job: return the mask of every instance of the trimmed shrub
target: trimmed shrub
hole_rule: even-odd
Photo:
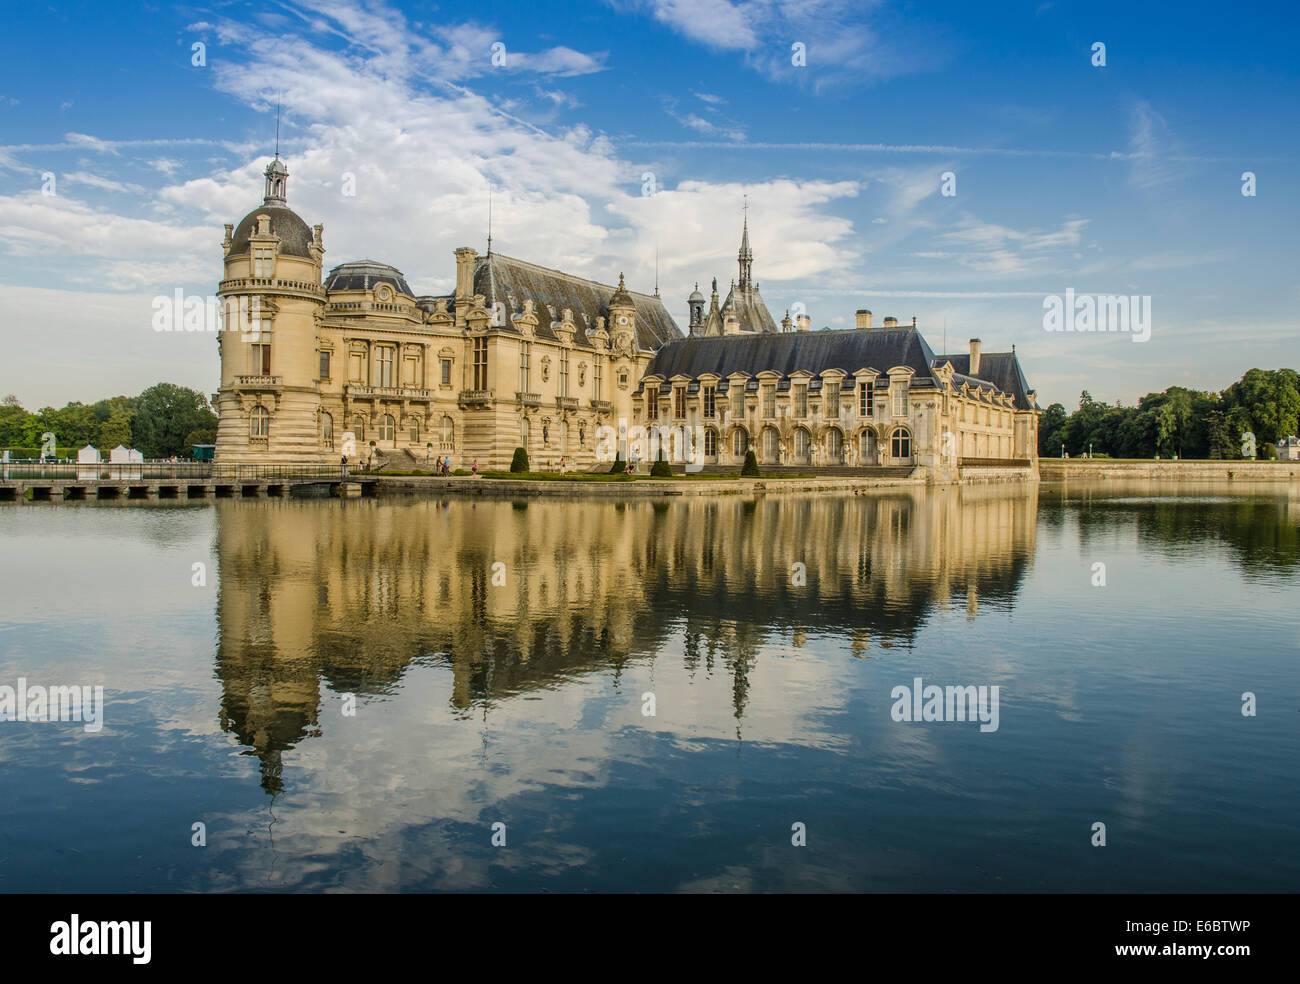
[[[526,450],[522,447],[517,447],[514,451],[512,462],[510,468],[510,472],[515,473],[525,473],[529,471],[529,462]]]
[[[672,470],[668,462],[664,457],[662,449],[660,449],[658,457],[652,466],[650,475],[657,478],[672,477]]]
[[[623,473],[626,467],[626,462],[621,457],[617,457],[608,473],[609,474],[619,474]]]
[[[747,453],[741,472],[741,477],[758,477],[760,473],[757,463],[755,452],[751,449]]]

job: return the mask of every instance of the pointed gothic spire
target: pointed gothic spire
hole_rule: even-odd
[[[748,203],[745,195],[743,230],[740,248],[738,256],[740,277],[739,285],[742,290],[749,290],[752,272],[753,254],[748,236],[747,217]]]

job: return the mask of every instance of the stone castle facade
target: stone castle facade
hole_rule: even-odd
[[[638,456],[627,432],[637,426],[665,430],[664,451],[671,460],[738,469],[751,448],[762,465],[808,467],[922,467],[938,478],[955,477],[963,464],[1009,462],[1036,465],[1038,407],[1014,353],[982,353],[978,339],[961,355],[935,355],[917,329],[888,318],[877,328],[869,311],[858,311],[855,330],[811,332],[807,315],[774,322],[753,279],[746,217],[738,259],[740,277],[719,305],[716,278],[708,311],[698,288],[688,299],[690,325],[685,337],[658,296],[607,285],[492,252],[455,249],[455,291],[447,296],[417,296],[394,266],[366,260],[345,263],[324,274],[323,226],[310,227],[287,206],[287,168],[277,157],[267,168],[264,202],[226,232],[220,295],[228,310],[255,311],[255,330],[221,332],[216,459],[226,464],[337,464],[346,453],[352,462],[419,469],[446,455],[456,467],[507,468],[517,446],[527,449],[533,469],[607,467],[616,433],[618,457]]]

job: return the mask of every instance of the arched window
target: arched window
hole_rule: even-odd
[[[716,457],[717,453],[717,432],[710,428],[705,430],[704,435],[704,453],[706,457]]]
[[[392,415],[386,414],[380,418],[379,427],[379,440],[391,443],[395,442],[396,428],[396,423]]]
[[[320,437],[322,449],[327,450],[334,449],[333,420],[332,415],[327,412],[322,412],[320,418],[320,429],[321,433]]]
[[[253,407],[250,417],[250,437],[265,439],[269,437],[269,424],[270,416],[269,412],[265,407],[258,405]]]
[[[440,450],[447,452],[454,450],[454,424],[451,416],[442,416],[441,425],[439,438]]]
[[[420,427],[418,418],[412,417],[409,420],[409,439],[411,443],[418,443],[420,436]]]
[[[793,446],[794,460],[798,463],[807,463],[810,459],[810,435],[806,429],[800,427],[795,429],[793,436]]]
[[[843,435],[838,429],[832,428],[827,432],[826,439],[826,450],[829,463],[836,464],[841,463],[843,452]]]
[[[355,440],[359,443],[365,442],[365,420],[361,415],[355,415],[353,422],[353,432]]]
[[[910,432],[905,428],[896,428],[891,435],[891,457],[898,459],[911,458],[911,441]]]
[[[749,436],[747,430],[742,427],[738,427],[733,431],[732,438],[732,451],[734,458],[744,458],[748,450],[749,440]]]
[[[520,425],[520,444],[526,451],[530,446],[530,424],[527,417],[522,417]]]
[[[871,428],[866,428],[861,433],[859,439],[859,450],[860,462],[864,464],[877,464],[877,445],[875,432]]]
[[[767,427],[762,432],[762,451],[764,463],[777,463],[779,455],[779,436],[777,430],[773,427]]]

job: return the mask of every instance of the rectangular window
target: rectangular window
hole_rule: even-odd
[[[743,418],[745,411],[744,388],[744,383],[737,381],[732,381],[730,391],[732,403],[732,413],[735,418]]]
[[[807,396],[808,388],[806,384],[799,384],[794,387],[794,415],[798,418],[807,418],[808,408]]]
[[[603,365],[600,357],[596,356],[593,360],[593,399],[598,400],[602,400],[603,369]]]
[[[892,409],[893,416],[907,416],[907,383],[903,380],[896,379],[891,381]]]
[[[674,388],[674,416],[679,419],[684,419],[686,414],[686,391],[684,387],[679,386]]]
[[[254,252],[254,269],[253,276],[259,278],[270,278],[273,274],[273,253],[271,247],[255,247]]]
[[[874,409],[874,402],[873,383],[869,381],[859,383],[859,415],[862,417],[868,417],[872,416]]]
[[[716,417],[716,387],[712,386],[705,386],[703,389],[703,414],[706,419],[712,419]]]
[[[320,354],[320,378],[322,381],[331,379],[331,353],[323,351]]]
[[[765,384],[761,386],[762,392],[762,415],[766,418],[775,418],[775,392],[776,388],[774,384]]]
[[[519,391],[526,394],[529,390],[531,371],[531,342],[523,341],[520,346],[519,385]]]
[[[252,344],[252,371],[256,374],[269,375],[271,371],[271,346],[267,344]]]
[[[840,415],[840,382],[826,382],[824,386],[825,400],[825,416],[829,419],[838,419]]]
[[[452,363],[450,359],[441,359],[441,383],[444,385],[451,385],[451,373]]]
[[[659,417],[659,390],[657,382],[651,386],[647,391],[646,395],[647,405],[647,419],[656,421]]]
[[[375,368],[374,385],[382,387],[392,387],[394,383],[394,348],[390,346],[376,346],[374,350]]]
[[[562,349],[560,354],[559,375],[559,397],[568,397],[569,363],[569,351],[566,349]]]
[[[473,390],[486,390],[488,386],[487,339],[483,337],[474,338],[473,349]]]

